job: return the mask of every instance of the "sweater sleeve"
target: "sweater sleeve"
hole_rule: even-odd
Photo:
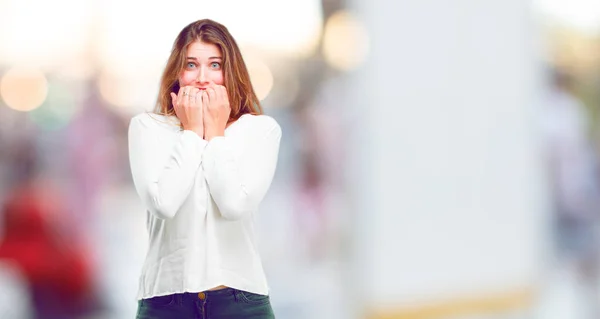
[[[128,133],[128,140],[130,167],[135,188],[145,207],[159,219],[172,219],[189,194],[194,183],[196,172],[200,168],[204,149],[208,143],[195,133],[191,131],[173,132],[161,127],[147,118],[143,119],[139,116],[133,118],[130,122]]]
[[[245,218],[258,209],[259,205],[269,188],[275,172],[278,156],[280,141],[282,132],[280,127],[276,121],[270,117],[262,115],[250,119],[245,123],[234,133],[224,137],[215,137],[208,144],[204,153],[202,165],[211,195],[223,217],[228,219],[235,220]]]

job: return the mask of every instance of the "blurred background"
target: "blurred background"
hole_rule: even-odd
[[[176,35],[187,23],[208,17],[226,25],[240,45],[265,112],[281,124],[283,132],[277,175],[257,217],[260,247],[271,288],[271,299],[278,319],[392,318],[423,319],[509,318],[570,319],[600,318],[600,170],[600,2],[581,0],[465,0],[443,1],[421,0],[316,0],[190,1],[86,0],[82,1],[0,0],[0,319],[135,318],[137,282],[147,247],[144,210],[133,188],[128,162],[127,129],[131,116],[154,108],[160,76]]]

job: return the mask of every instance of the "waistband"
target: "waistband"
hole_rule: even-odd
[[[239,290],[232,288],[225,288],[223,289],[206,291],[196,292],[190,292],[180,293],[174,294],[175,299],[183,303],[187,301],[217,300],[223,300],[233,298],[237,298],[241,292]]]

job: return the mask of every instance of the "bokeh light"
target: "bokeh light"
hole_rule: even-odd
[[[0,82],[0,95],[8,107],[20,111],[30,111],[40,106],[46,98],[48,91],[48,85],[47,80],[43,72],[37,69],[21,67],[14,67],[5,73]]]
[[[268,65],[256,57],[246,58],[245,61],[247,65],[248,71],[250,75],[252,84],[256,94],[258,98],[262,101],[268,96],[272,89],[274,80],[273,75]]]
[[[369,41],[367,32],[363,24],[350,13],[346,11],[339,11],[331,16],[328,20],[325,27],[323,43],[323,54],[328,64],[337,69],[344,71],[349,71],[360,65],[366,57],[369,49]]]

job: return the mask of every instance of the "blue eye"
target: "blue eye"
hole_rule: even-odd
[[[187,65],[188,68],[192,68],[195,67],[195,63],[191,62],[188,62]]]
[[[215,68],[219,68],[221,66],[220,63],[216,62],[212,62],[214,63],[211,63],[211,67]]]

